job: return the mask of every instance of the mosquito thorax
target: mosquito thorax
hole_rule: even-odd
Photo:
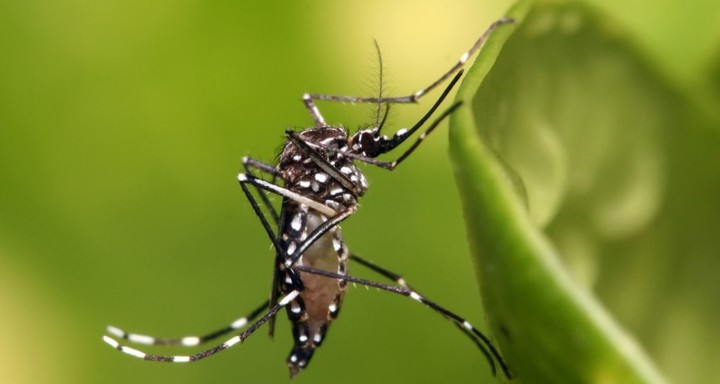
[[[300,149],[293,142],[288,141],[281,152],[277,168],[285,184],[286,188],[309,197],[316,201],[324,203],[335,210],[340,211],[350,206],[357,204],[357,198],[363,195],[368,186],[365,176],[354,163],[353,159],[345,155],[352,151],[346,130],[341,127],[321,127],[306,129],[299,132],[299,136],[314,149],[316,154],[326,162],[330,169],[324,169],[319,165],[319,161]]]

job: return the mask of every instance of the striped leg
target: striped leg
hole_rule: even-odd
[[[132,356],[145,360],[161,362],[187,363],[197,361],[211,356],[242,342],[257,330],[261,326],[276,315],[278,311],[287,305],[299,295],[299,291],[295,290],[286,295],[263,316],[252,324],[243,332],[214,347],[192,355],[156,355],[148,354],[137,349],[122,345],[114,339],[108,336],[103,336],[103,340],[109,345],[115,349]],[[245,319],[246,318],[242,318],[238,321]]]
[[[486,343],[487,338],[476,335],[479,331],[470,324],[471,330],[465,324],[469,324],[468,322],[458,317],[447,316],[443,311],[436,311],[451,322],[461,331],[475,343],[487,359],[491,361],[491,356],[486,346],[487,342]],[[402,276],[377,265],[358,256],[351,253],[351,259],[371,270],[391,280],[400,286],[408,290],[417,293],[420,297],[424,297],[418,291],[410,286]],[[495,366],[491,364],[494,375],[495,373]],[[499,360],[501,365],[504,364],[502,360]],[[462,320],[460,323],[457,319]],[[432,305],[431,308],[435,309]]]
[[[402,276],[386,269],[377,265],[354,254],[350,254],[350,258],[354,261],[390,280],[402,287],[407,289],[414,290],[406,281]]]
[[[389,271],[375,265],[364,260],[360,263],[381,274],[395,280],[398,284],[405,285],[402,287],[384,284],[351,276],[339,274],[319,269],[303,266],[295,266],[295,269],[305,272],[336,279],[343,280],[367,286],[376,288],[408,297],[430,308],[450,320],[459,328],[471,337],[484,354],[495,375],[496,369],[493,359],[499,363],[503,372],[508,379],[512,378],[510,371],[503,359],[488,337],[474,327],[471,323],[438,304],[428,299],[409,287],[402,277]],[[360,259],[356,256],[352,257],[356,260]]]
[[[340,96],[332,95],[307,93],[303,95],[303,101],[311,116],[315,122],[316,126],[321,127],[327,125],[324,119],[314,101],[320,100],[337,102],[360,103],[383,103],[387,104],[392,103],[401,104],[416,103],[426,94],[435,88],[461,69],[473,54],[477,52],[484,42],[491,34],[495,29],[504,24],[513,23],[514,19],[502,18],[492,23],[487,29],[475,42],[468,51],[461,55],[458,61],[447,71],[425,88],[417,91],[410,95],[397,97],[370,97]]]
[[[262,312],[268,308],[269,303],[266,301],[246,316],[239,318],[225,327],[206,334],[201,336],[187,336],[175,338],[160,338],[152,336],[126,332],[119,328],[112,326],[107,326],[107,332],[116,337],[136,344],[153,345],[186,346],[197,346],[215,339],[242,328],[257,318]]]

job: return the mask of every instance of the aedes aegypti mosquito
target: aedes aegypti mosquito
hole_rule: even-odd
[[[285,307],[292,327],[294,344],[287,361],[292,378],[307,366],[316,348],[322,344],[330,324],[338,315],[347,282],[376,288],[408,297],[430,308],[452,322],[478,346],[495,372],[496,360],[507,378],[511,377],[509,369],[489,338],[464,319],[417,292],[401,276],[350,253],[342,237],[339,224],[357,211],[359,199],[368,187],[367,180],[355,163],[362,162],[392,171],[414,151],[427,135],[460,106],[461,102],[454,103],[435,118],[411,146],[395,160],[390,162],[376,160],[378,156],[392,151],[419,130],[436,111],[463,74],[462,67],[496,28],[514,20],[503,18],[492,23],[455,65],[427,87],[403,97],[384,97],[381,90],[379,97],[355,97],[318,94],[304,94],[303,101],[314,121],[314,126],[298,132],[289,129],[285,133],[287,139],[275,166],[250,158],[242,159],[245,172],[238,175],[240,185],[273,244],[277,254],[270,298],[247,315],[218,330],[203,335],[174,338],[162,338],[126,332],[113,326],[106,328],[111,335],[137,344],[197,346],[248,326],[244,331],[209,349],[192,355],[152,355],[121,344],[108,335],[102,339],[113,348],[132,356],[151,361],[183,363],[201,360],[242,342],[267,321],[273,334],[275,315]],[[317,100],[356,103],[377,103],[378,109],[374,126],[349,135],[344,127],[328,125],[315,104]],[[414,103],[452,76],[451,80],[437,100],[418,122],[408,129],[400,129],[390,138],[380,134],[391,104]],[[393,281],[397,285],[389,285],[350,276],[347,272],[350,259]],[[271,203],[267,193],[283,196],[279,214]],[[256,177],[254,170],[267,174],[271,180]],[[256,200],[248,185],[255,189],[260,201]],[[277,234],[270,224],[277,224]]]

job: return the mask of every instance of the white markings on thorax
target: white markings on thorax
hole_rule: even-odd
[[[329,178],[328,174],[321,172],[319,172],[314,175],[314,179],[319,182],[322,183],[326,183],[329,179]]]

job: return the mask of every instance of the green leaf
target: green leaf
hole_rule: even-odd
[[[616,322],[591,291],[597,282],[598,260],[614,244],[643,232],[658,217],[665,191],[664,132],[680,119],[672,94],[645,63],[619,27],[580,2],[520,2],[508,14],[517,24],[499,28],[488,41],[457,94],[467,105],[451,117],[451,153],[464,210],[469,240],[489,324],[517,381],[551,383],[597,382],[602,383],[665,382],[663,377],[635,341]]]

